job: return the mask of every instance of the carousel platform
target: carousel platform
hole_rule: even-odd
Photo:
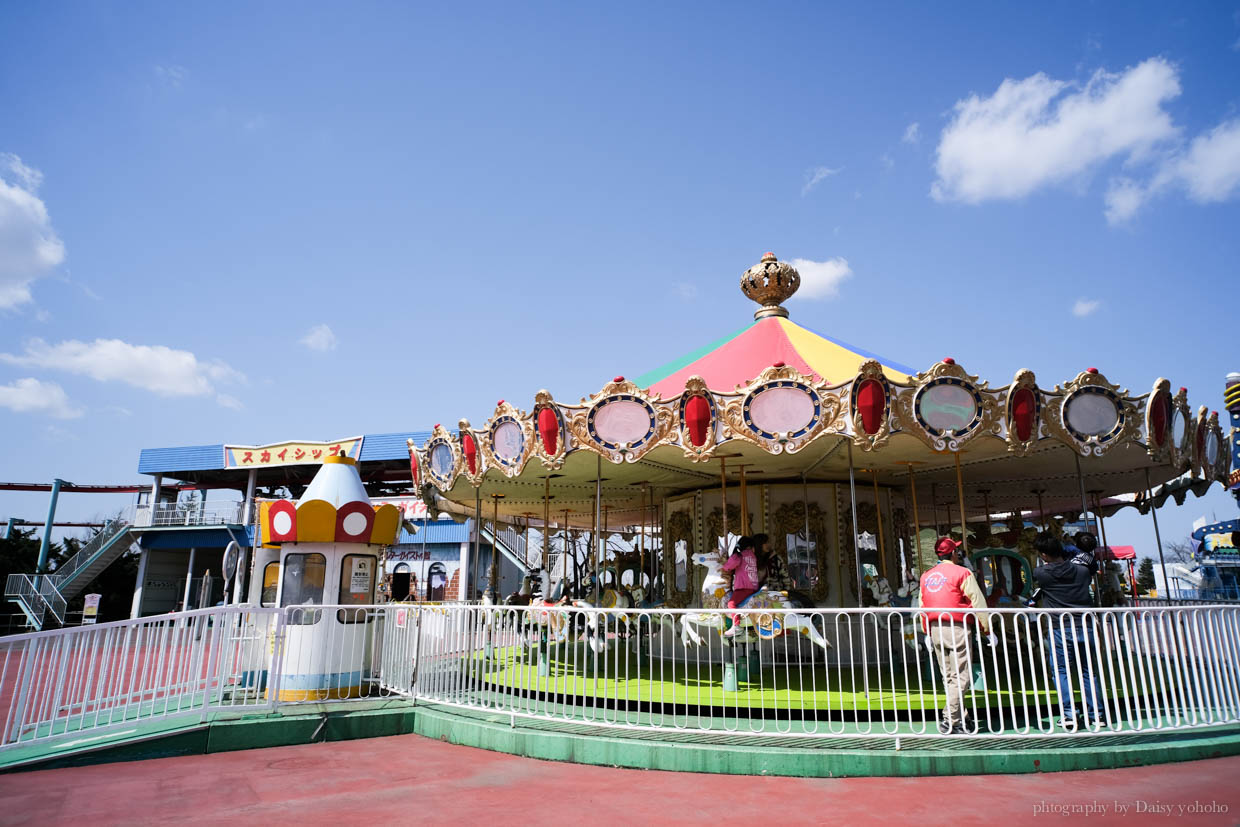
[[[76,743],[34,745],[7,754],[0,772],[56,768],[408,734],[517,756],[587,765],[724,774],[806,777],[897,777],[1029,773],[1129,767],[1240,755],[1240,726],[1223,726],[1206,730],[1108,733],[1069,738],[991,737],[926,738],[907,732],[865,737],[865,724],[843,723],[833,732],[808,738],[792,732],[782,736],[747,731],[698,731],[704,721],[690,715],[682,720],[683,729],[647,730],[580,721],[527,718],[507,712],[487,712],[394,697],[286,707],[270,715],[217,716],[199,725],[169,727],[154,721]]]

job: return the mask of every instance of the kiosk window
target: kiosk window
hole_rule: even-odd
[[[363,606],[373,603],[374,586],[377,558],[370,555],[345,555],[342,561],[338,599],[338,605],[350,606],[352,605]],[[368,612],[364,610],[348,610],[342,609],[337,611],[337,619],[344,624],[367,621]]]
[[[324,555],[315,553],[313,554],[288,554],[284,559],[284,573],[280,605],[284,607],[295,606],[322,605],[323,597],[326,563]],[[292,625],[311,625],[317,622],[320,616],[319,611],[291,612],[288,622]]]
[[[264,607],[273,607],[276,603],[280,567],[278,561],[271,561],[264,567],[260,600],[260,605]]]

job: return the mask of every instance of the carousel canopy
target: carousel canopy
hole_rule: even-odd
[[[477,500],[503,495],[495,505],[487,501],[483,517],[496,508],[504,519],[538,523],[546,513],[558,524],[592,525],[598,489],[606,523],[614,528],[647,520],[642,511],[668,498],[718,487],[722,472],[734,486],[743,466],[750,485],[846,483],[854,473],[862,483],[915,494],[921,524],[956,522],[962,509],[968,520],[1018,511],[1062,514],[1088,500],[1091,508],[1106,507],[1109,496],[1139,494],[1183,475],[1203,489],[1227,478],[1230,460],[1216,413],[1190,410],[1185,387],[1174,393],[1168,379],[1157,379],[1149,392],[1132,394],[1092,368],[1050,386],[1026,369],[993,386],[948,357],[919,372],[816,334],[790,321],[783,304],[799,287],[798,271],[769,253],[741,276],[741,291],[759,305],[751,325],[634,381],[620,376],[578,403],[562,402],[539,390],[528,412],[502,400],[481,428],[462,420],[454,431],[438,424],[424,445],[409,444],[413,478],[448,500],[447,510],[473,511]]]
[[[657,396],[671,397],[681,393],[689,376],[700,376],[711,390],[730,391],[744,385],[768,367],[778,362],[794,367],[802,374],[820,382],[838,384],[854,377],[867,360],[879,361],[888,379],[906,380],[915,370],[864,350],[814,332],[783,317],[769,316],[760,319],[729,335],[638,377],[634,382]]]

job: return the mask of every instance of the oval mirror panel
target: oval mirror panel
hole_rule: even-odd
[[[524,449],[524,434],[521,428],[516,422],[506,421],[496,427],[492,433],[492,439],[493,449],[497,457],[506,462],[512,462],[519,459]]]
[[[814,403],[811,396],[800,388],[777,387],[760,391],[752,400],[749,407],[750,419],[757,428],[768,433],[788,433],[800,431],[810,425],[814,417]]]
[[[940,384],[928,388],[919,395],[918,402],[918,412],[925,423],[937,431],[960,431],[968,427],[977,415],[977,404],[972,393],[964,387],[948,384]]]
[[[595,411],[593,419],[595,432],[602,441],[618,445],[638,443],[644,439],[652,427],[651,415],[645,406],[637,402],[628,400],[617,400],[605,403]]]
[[[1104,435],[1113,430],[1119,419],[1119,411],[1114,401],[1105,395],[1093,393],[1083,393],[1070,400],[1066,412],[1066,418],[1070,427],[1079,433],[1092,436]]]

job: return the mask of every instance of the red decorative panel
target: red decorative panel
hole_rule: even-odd
[[[874,379],[866,379],[859,387],[857,393],[857,407],[862,419],[862,425],[867,435],[873,435],[879,431],[886,405],[886,394],[882,384]]]
[[[1018,388],[1013,396],[1011,417],[1017,437],[1022,442],[1028,442],[1033,434],[1036,401],[1033,391],[1029,388]]]
[[[560,427],[559,420],[554,410],[548,406],[539,410],[537,422],[540,437],[546,454],[554,456],[557,450]]]
[[[706,444],[708,431],[711,425],[711,414],[709,402],[703,396],[694,396],[687,400],[685,407],[685,420],[691,441],[694,446],[700,448]]]

